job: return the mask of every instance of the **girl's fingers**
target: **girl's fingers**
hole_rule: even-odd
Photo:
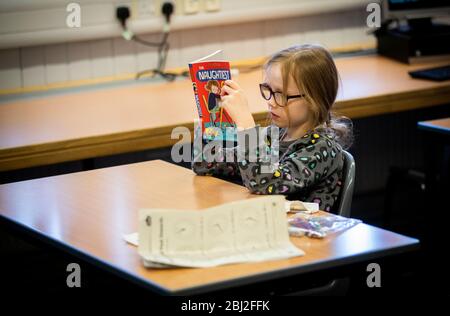
[[[235,90],[239,90],[240,88],[239,86],[235,81],[231,80],[226,80],[225,82],[225,86],[228,86]]]
[[[224,108],[226,109],[229,105],[229,100],[230,96],[225,96],[221,98],[220,107]]]
[[[221,90],[221,95],[224,95],[229,94],[227,95],[233,94],[231,93],[235,90],[234,89],[226,85],[224,85]]]
[[[226,95],[222,97],[221,99],[222,103],[221,101],[220,106],[224,106],[226,102],[229,98],[230,97]]]

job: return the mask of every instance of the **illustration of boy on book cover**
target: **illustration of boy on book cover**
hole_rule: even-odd
[[[221,106],[220,92],[225,80],[231,79],[229,62],[223,61],[205,61],[217,53],[216,53],[189,64],[191,78],[193,86],[198,113],[201,120],[203,138],[206,140],[235,140],[235,124],[226,111]]]

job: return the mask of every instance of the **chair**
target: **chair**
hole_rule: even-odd
[[[343,180],[337,211],[336,213],[341,216],[350,217],[352,200],[354,188],[355,176],[355,171],[356,167],[354,159],[352,155],[348,151],[343,150],[342,152],[344,157]]]
[[[343,178],[343,182],[336,212],[339,216],[350,217],[352,200],[354,188],[356,163],[352,155],[344,149],[342,152],[344,157]],[[350,282],[349,278],[338,278],[340,279],[335,279],[324,285],[293,293],[287,294],[290,296],[304,296],[308,295],[312,296],[333,295],[341,295],[347,291]]]

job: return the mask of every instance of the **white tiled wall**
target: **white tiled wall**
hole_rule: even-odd
[[[5,50],[0,50],[0,87],[4,89],[14,88],[22,86],[22,72],[20,60],[20,54],[18,49],[9,49]]]
[[[108,39],[103,40],[93,41],[89,44],[90,59],[90,66],[92,70],[91,78],[95,78],[109,76],[114,75],[114,55],[113,44],[114,40]]]
[[[79,42],[77,43],[71,43],[67,44],[67,56],[68,72],[69,80],[79,80],[93,77],[93,72],[91,66],[90,42]]]
[[[16,69],[22,72],[22,86],[42,85],[47,83],[46,76],[47,78],[45,63],[44,51],[44,47],[39,46],[37,47],[32,47],[25,49],[21,49],[17,51],[20,55],[20,65],[21,69]]]
[[[49,45],[44,47],[45,70],[47,83],[52,83],[68,81],[69,79],[67,54],[68,48],[66,44],[58,44],[56,45]]]
[[[170,36],[170,51],[167,62],[167,68],[181,67],[186,66],[189,61],[196,59],[218,49],[223,49],[226,59],[238,60],[268,55],[280,49],[296,43],[315,42],[331,48],[374,41],[373,37],[367,34],[367,29],[365,25],[366,11],[345,11],[324,14],[253,22],[231,25],[175,31]],[[50,84],[67,81],[124,75],[156,67],[157,55],[155,49],[117,37],[117,38],[10,49],[0,50],[0,89],[9,89]],[[150,41],[158,41],[160,34],[148,34],[141,36]]]

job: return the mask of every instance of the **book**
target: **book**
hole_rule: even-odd
[[[303,251],[292,244],[289,238],[285,205],[285,197],[280,195],[272,195],[228,203],[202,210],[150,209],[141,209],[139,215],[139,238],[138,251],[146,267],[160,268],[177,267],[210,267],[227,264],[284,259],[304,255]]]
[[[201,124],[201,129],[204,140],[235,140],[236,136],[235,129],[236,125],[225,109],[221,108],[221,100],[220,93],[225,81],[231,79],[230,66],[229,62],[213,59],[221,54],[221,49],[211,54],[195,61],[189,63],[189,69],[192,82],[195,100]]]

